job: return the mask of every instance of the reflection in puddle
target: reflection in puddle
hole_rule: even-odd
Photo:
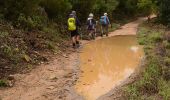
[[[137,53],[139,49],[140,48],[136,46],[132,46],[131,49],[133,52]]]
[[[105,94],[115,87],[115,86],[120,84],[120,83],[126,79],[133,73],[135,69],[138,65],[143,56],[143,52],[142,47],[137,44],[137,41],[135,36],[117,36],[115,37],[107,38],[92,42],[93,43],[88,44],[83,48],[82,53],[80,53],[81,64],[81,68],[82,72],[80,76],[81,76],[77,83],[75,87],[77,91],[79,94],[84,96],[86,100],[95,100],[99,97]]]

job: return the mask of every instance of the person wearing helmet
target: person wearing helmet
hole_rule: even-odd
[[[106,34],[107,37],[108,35],[109,30],[107,29],[109,29],[110,21],[108,17],[108,14],[106,13],[105,12],[103,17],[102,15],[100,19],[101,27],[101,32],[102,30],[101,35],[102,37],[104,33],[105,34]]]
[[[79,47],[80,45],[79,39],[80,41],[80,35],[78,31],[78,27],[81,27],[81,24],[76,14],[76,11],[72,11],[71,13],[73,16],[74,19],[75,17],[75,26],[76,24],[75,37],[74,35],[76,43],[72,45],[75,45],[72,47],[76,46],[74,47]]]
[[[93,17],[95,16],[91,13],[90,13],[88,18],[87,21],[87,28],[89,35],[90,40],[91,39],[95,39],[95,30],[96,22]]]

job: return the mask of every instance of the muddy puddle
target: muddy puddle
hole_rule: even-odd
[[[99,40],[88,43],[90,44],[85,45],[81,51],[80,55],[81,65],[80,63],[82,74],[81,72],[80,77],[75,86],[76,91],[86,99],[84,100],[95,100],[101,96],[107,93],[111,90],[118,85],[119,85],[129,77],[134,71],[138,66],[144,54],[142,48],[142,47],[137,44],[137,40],[135,36],[114,36],[116,37],[112,37]]]

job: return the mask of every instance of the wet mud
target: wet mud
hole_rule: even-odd
[[[84,46],[81,51],[80,56],[80,60],[81,72],[80,77],[76,85],[75,84],[75,88],[79,94],[83,96],[86,100],[95,100],[99,97],[105,94],[127,79],[135,70],[138,66],[140,62],[144,55],[142,47],[138,45],[136,37],[134,35],[132,36],[118,36],[106,38],[91,42]]]

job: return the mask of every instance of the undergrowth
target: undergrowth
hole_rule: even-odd
[[[0,87],[6,87],[7,86],[7,82],[4,80],[0,80]],[[1,100],[1,99],[0,98],[0,100]]]
[[[170,35],[166,30],[165,32],[165,27],[153,25],[149,25],[145,23],[144,24],[140,26],[138,32],[138,36],[139,44],[144,45],[144,49],[146,57],[145,62],[147,63],[142,67],[145,67],[145,69],[141,76],[140,75],[140,79],[126,87],[125,89],[126,93],[126,97],[130,100],[161,100],[169,100],[170,98],[170,51],[169,44],[170,46],[169,35]]]
[[[66,33],[64,34],[60,31],[61,26],[59,27],[56,23],[52,22],[49,22],[48,25],[43,25],[42,23],[41,29],[37,30],[25,30],[21,28],[17,28],[13,26],[13,25],[6,21],[0,20],[0,79],[2,79],[5,77],[6,77],[11,74],[20,73],[27,71],[28,71],[33,68],[33,65],[39,64],[42,62],[44,62],[48,61],[49,52],[50,53],[59,51],[59,47],[64,41],[68,39],[68,37]],[[2,82],[1,80],[1,84],[2,86]]]

